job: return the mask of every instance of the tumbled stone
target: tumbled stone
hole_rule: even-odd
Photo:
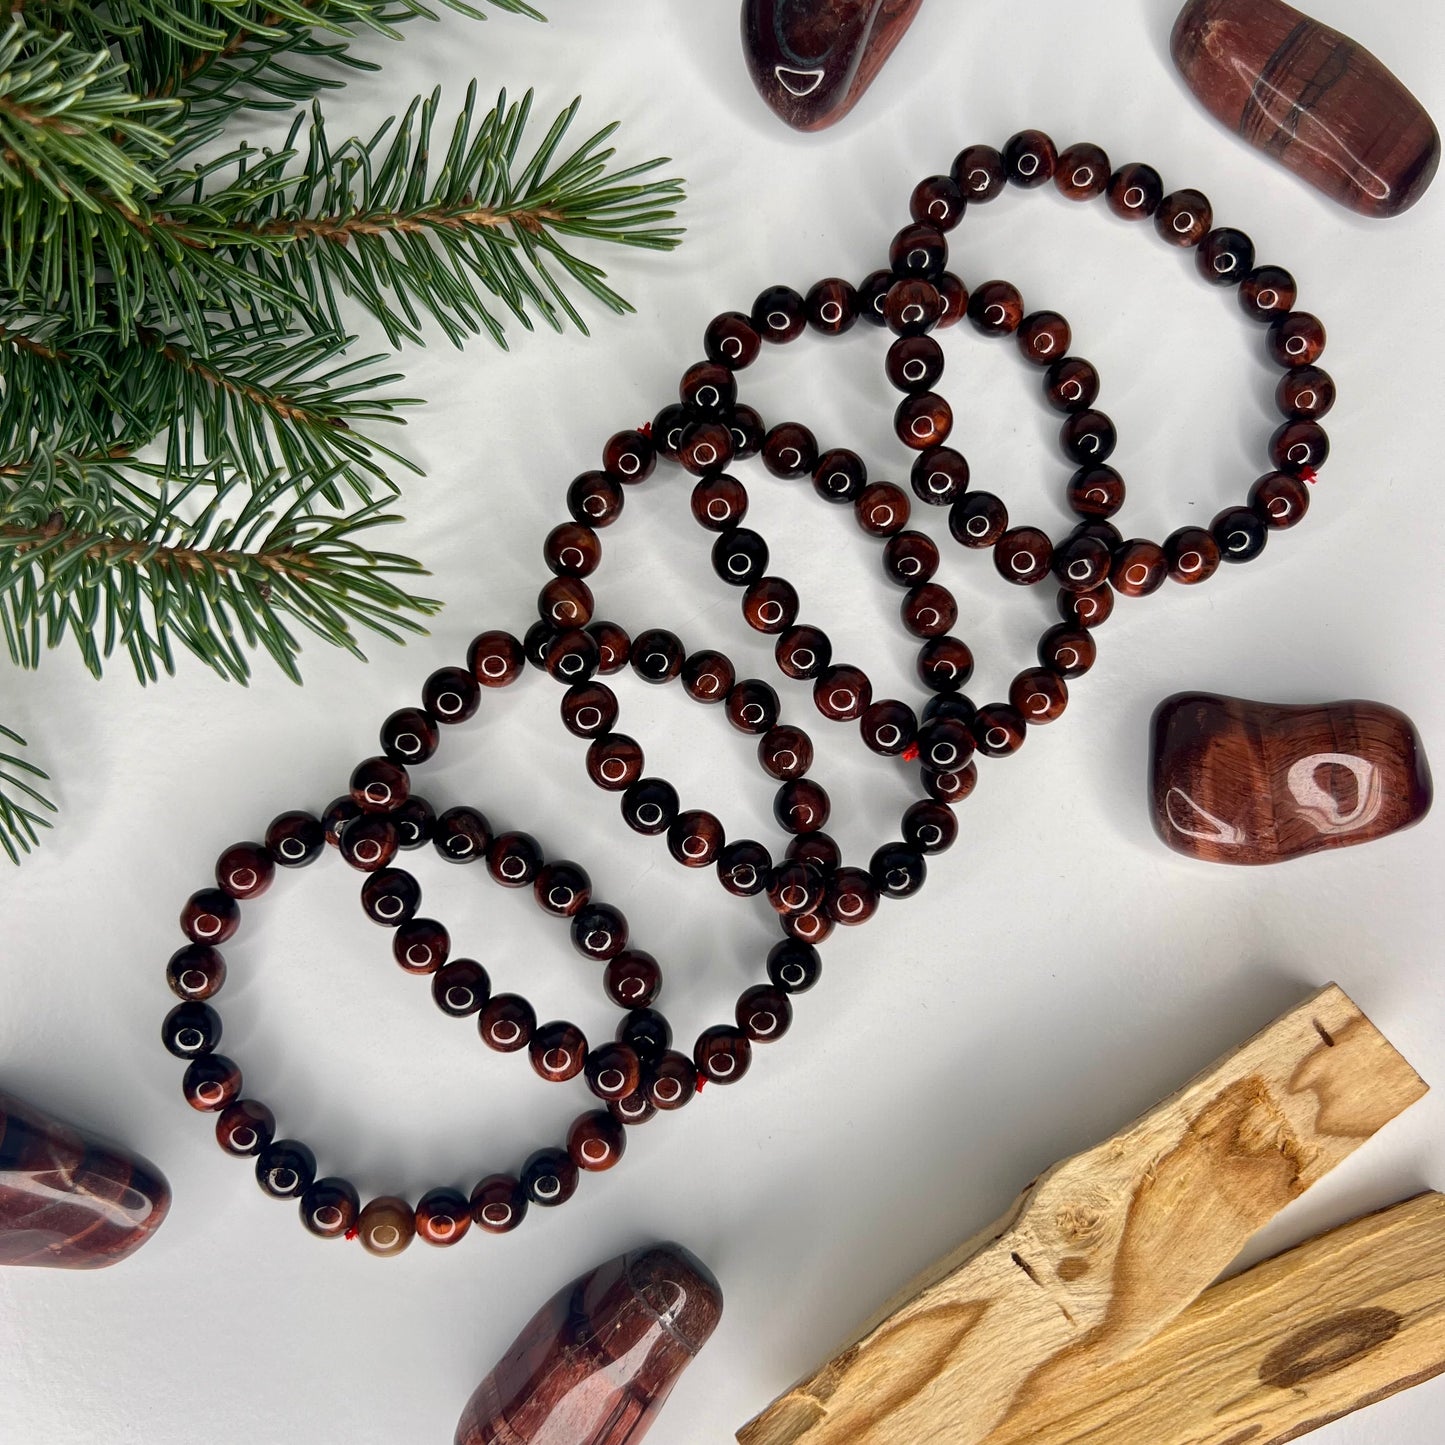
[[[1208,861],[1238,864],[1269,864],[1324,850],[1372,841],[1413,825],[1427,814],[1433,797],[1431,776],[1419,734],[1404,713],[1378,702],[1348,701],[1312,706],[1279,705],[1190,692],[1166,699],[1155,712],[1152,727],[1151,779],[1154,826],[1165,843],[1177,852]]]
[[[742,25],[744,52],[755,86],[774,111],[793,128],[808,131],[822,129],[844,118],[862,96],[911,24],[923,0],[743,0]]]
[[[1429,115],[1402,82],[1363,45],[1278,0],[1188,0],[1175,23],[1170,49],[1186,82],[1212,115],[1330,197],[1369,217],[1393,217],[1413,205],[1430,185],[1440,162],[1440,137]]]
[[[667,1244],[636,1251],[603,1264],[564,1288],[542,1307],[469,1401],[455,1434],[455,1445],[633,1445],[644,1437],[681,1373],[710,1337],[723,1312],[721,1290],[711,1272],[691,1253],[677,1245]]]
[[[14,1096],[0,1093],[0,1265],[28,1265],[75,1269],[98,1269],[125,1259],[147,1241],[167,1215],[172,1195],[165,1179],[154,1166],[53,1119]]]

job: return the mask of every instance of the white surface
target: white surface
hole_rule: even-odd
[[[544,113],[583,91],[587,123],[620,118],[625,155],[671,152],[690,185],[687,244],[672,257],[599,255],[640,313],[625,323],[590,310],[594,338],[515,335],[515,355],[437,345],[404,357],[408,392],[430,398],[404,436],[430,476],[408,485],[398,544],[429,560],[446,609],[432,639],[402,650],[377,643],[370,668],[311,647],[302,691],[263,669],[250,690],[227,689],[197,667],[145,693],[124,672],[96,688],[66,652],[33,677],[3,672],[3,716],[57,775],[64,815],[39,857],[0,878],[0,1070],[7,1088],[125,1140],[163,1165],[176,1191],[171,1220],[138,1258],[98,1275],[0,1271],[0,1438],[6,1443],[443,1445],[473,1387],[541,1301],[572,1275],[649,1237],[679,1237],[715,1266],[727,1292],[727,1318],[653,1431],[657,1445],[721,1442],[907,1277],[999,1211],[1039,1168],[1111,1131],[1319,983],[1337,978],[1430,1080],[1445,1081],[1438,816],[1395,839],[1270,870],[1231,870],[1184,862],[1153,839],[1145,809],[1146,719],[1160,697],[1191,687],[1287,701],[1366,696],[1402,706],[1438,754],[1445,731],[1439,466],[1442,188],[1400,221],[1359,222],[1229,138],[1187,97],[1166,58],[1175,0],[931,4],[851,120],[818,138],[788,134],[751,94],[737,49],[735,0],[551,1],[548,30],[509,18],[412,26],[380,79],[354,85],[333,124],[367,129],[417,89],[537,82]],[[959,146],[1031,125],[1159,166],[1169,185],[1194,185],[1295,275],[1330,331],[1334,453],[1306,524],[1203,589],[1120,605],[1066,718],[985,777],[923,895],[828,945],[822,987],[799,1001],[792,1036],[760,1054],[745,1085],[635,1133],[625,1165],[514,1235],[385,1261],[309,1238],[179,1098],[181,1067],[158,1043],[176,911],[222,849],[288,806],[322,807],[375,745],[376,725],[483,627],[525,628],[565,489],[614,429],[650,418],[699,351],[704,323],[774,282],[861,275],[879,264],[917,178],[947,167]],[[248,909],[220,1006],[249,1090],[366,1194],[470,1182],[559,1137],[586,1094],[537,1086],[523,1062],[486,1054],[469,1024],[444,1021],[354,904],[356,879],[332,857]],[[954,237],[954,265],[972,283],[1000,273],[1069,317],[1120,429],[1128,532],[1157,536],[1244,497],[1273,424],[1259,332],[1152,236],[1048,192],[981,208]],[[729,1012],[770,942],[769,920],[626,831],[555,719],[557,689],[533,675],[447,743],[419,787],[439,804],[467,800],[583,863],[669,970],[663,1002],[684,1041]],[[868,667],[880,693],[916,697],[894,592],[850,518],[749,464],[744,473],[777,562],[846,657]],[[672,471],[630,498],[596,581],[601,613],[633,629],[663,624],[768,676],[772,662],[712,573]],[[976,481],[1055,533],[1065,524],[1054,424],[1012,346],[948,332],[948,391]],[[427,904],[497,981],[600,1037],[616,1017],[555,926],[475,874],[419,860]],[[770,352],[742,383],[769,420],[795,417],[901,479],[878,332]],[[766,783],[722,717],[622,678],[623,721],[692,804],[717,809],[732,833],[775,838]],[[1256,1254],[1445,1181],[1445,1099],[1422,1102],[1277,1222]],[[1052,589],[1019,594],[949,542],[944,566],[980,661],[976,698],[1000,697],[1052,612]],[[785,683],[785,715],[810,728],[854,859],[892,835],[909,789]],[[1314,8],[1390,59],[1436,115],[1445,114],[1445,22],[1429,0],[1366,7],[1319,0]],[[1438,1442],[1445,1386],[1437,1381],[1320,1432],[1322,1445]]]

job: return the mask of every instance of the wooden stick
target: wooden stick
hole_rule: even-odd
[[[912,1441],[976,1445],[1010,1415],[1082,1369],[1098,1369],[1138,1349],[1194,1301],[1260,1227],[1426,1091],[1423,1081],[1340,989],[1331,985],[1262,1032],[1114,1138],[1051,1169],[1027,1189],[1002,1221],[937,1264],[865,1328],[855,1343],[737,1432],[742,1445],[905,1445]]]
[[[1209,1290],[1164,1332],[1120,1363],[1055,1390],[1033,1410],[1017,1413],[987,1437],[988,1445],[1243,1445],[1280,1445],[1445,1371],[1445,1196],[1433,1192],[1344,1226]]]

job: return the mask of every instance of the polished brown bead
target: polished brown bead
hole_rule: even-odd
[[[761,739],[758,746],[758,761],[769,775],[781,781],[787,781],[803,777],[812,766],[814,755],[813,745],[807,733],[796,727],[784,725],[772,727]]]
[[[499,994],[491,997],[481,1011],[478,1020],[478,1031],[483,1042],[496,1051],[506,1053],[516,1052],[530,1046],[536,1027],[536,1017],[531,1005],[522,997],[512,994]]]
[[[1024,130],[1011,137],[1001,151],[1004,174],[1009,182],[1018,186],[1032,189],[1046,184],[1056,174],[1058,155],[1054,142],[1043,132],[1036,130]]]
[[[1329,444],[1327,434],[1315,421],[1286,421],[1271,437],[1270,452],[1276,468],[1295,476],[1305,476],[1324,465],[1329,455]]]
[[[807,318],[805,299],[791,287],[781,285],[768,288],[759,294],[754,303],[751,313],[752,323],[764,341],[776,344],[783,344],[794,340],[806,330]]]
[[[1296,281],[1290,272],[1278,266],[1266,265],[1257,267],[1246,276],[1239,288],[1239,302],[1246,315],[1259,322],[1270,322],[1293,309],[1298,293]]]
[[[1270,529],[1283,530],[1295,526],[1303,519],[1310,505],[1309,487],[1298,478],[1282,472],[1272,472],[1258,479],[1251,488],[1248,499],[1250,508]]]
[[[891,345],[885,360],[885,373],[891,385],[904,393],[919,394],[932,390],[943,376],[945,367],[943,350],[932,336],[902,336]]]
[[[821,975],[821,960],[815,948],[798,940],[788,939],[774,945],[767,956],[767,971],[770,979],[779,990],[789,995],[808,991],[815,986]]]
[[[529,1202],[519,1180],[507,1174],[493,1174],[482,1179],[473,1189],[469,1201],[472,1218],[477,1227],[490,1234],[502,1234],[510,1232],[519,1226],[527,1213]],[[479,1436],[478,1440],[487,1440],[487,1436]]]
[[[742,12],[743,51],[750,75],[759,94],[780,118],[795,129],[814,132],[840,121],[859,101],[910,26],[922,0],[889,0],[882,5],[854,0],[745,0]]]
[[[222,1035],[222,1024],[219,1015],[206,1003],[189,1001],[177,1005],[170,1010],[162,1024],[162,1043],[174,1057],[189,1059],[211,1053],[219,1043]]]
[[[1248,507],[1232,507],[1224,510],[1213,519],[1210,530],[1219,548],[1222,560],[1236,565],[1252,561],[1262,553],[1268,541],[1269,530],[1263,521]]]
[[[353,771],[350,782],[350,793],[363,812],[389,813],[407,801],[410,793],[410,780],[405,768],[384,756],[365,760]]]
[[[697,1073],[692,1061],[678,1051],[670,1050],[647,1067],[643,1090],[650,1102],[657,1108],[665,1112],[679,1109],[690,1103],[697,1090]]]
[[[915,531],[903,531],[891,536],[883,551],[883,564],[886,575],[899,585],[911,589],[922,586],[932,578],[941,562],[937,546],[926,534]]]
[[[432,976],[432,995],[434,1003],[447,1017],[464,1018],[479,1012],[486,1006],[490,996],[490,980],[485,969],[473,959],[451,959]]]
[[[589,748],[586,757],[586,766],[590,779],[598,786],[610,791],[623,791],[641,777],[645,764],[643,750],[632,737],[619,733],[614,733],[594,741]]]
[[[857,288],[859,312],[860,319],[880,328],[885,326],[884,306],[888,292],[896,282],[897,278],[891,269],[879,269],[868,274]]]
[[[166,977],[168,985],[176,996],[184,1001],[204,1001],[219,992],[226,979],[226,967],[223,956],[212,946],[200,944],[190,944],[174,953],[167,964]]]
[[[749,838],[726,844],[719,854],[716,866],[720,883],[726,892],[739,897],[753,897],[764,891],[772,868],[771,853],[761,844]]]
[[[621,801],[621,810],[624,821],[635,831],[650,836],[665,833],[681,809],[676,789],[664,779],[656,777],[646,777],[639,780],[626,790]]]
[[[1100,380],[1097,370],[1086,360],[1076,357],[1064,357],[1051,365],[1045,375],[1044,382],[1045,399],[1057,412],[1070,413],[1090,408],[1099,395]]]
[[[570,521],[555,527],[545,540],[543,549],[544,559],[549,569],[556,575],[582,579],[595,571],[601,560],[601,546],[595,531],[591,527]]]
[[[301,811],[292,811],[278,815],[268,826],[265,837],[265,844],[274,861],[282,867],[299,867],[311,864],[323,851],[327,840],[323,823],[311,814]]]
[[[1328,373],[1316,366],[1302,366],[1286,372],[1277,386],[1275,396],[1277,407],[1286,418],[1301,420],[1319,420],[1332,409],[1336,396],[1335,384]]]
[[[533,896],[539,907],[550,916],[560,918],[571,918],[591,900],[592,884],[589,874],[580,865],[568,860],[557,860],[543,865],[533,881]]]
[[[1213,210],[1208,198],[1196,190],[1186,189],[1171,193],[1163,198],[1154,214],[1155,228],[1160,237],[1170,244],[1184,248],[1191,248],[1198,245],[1213,226]]]
[[[777,913],[784,916],[794,916],[813,912],[822,902],[825,879],[814,869],[801,860],[787,859],[774,867],[768,878],[766,890],[769,902]]]
[[[925,720],[918,733],[917,744],[919,759],[923,766],[938,771],[948,771],[962,768],[972,759],[975,747],[969,723],[959,718],[937,716]]]
[[[971,676],[974,668],[973,653],[962,640],[950,635],[930,639],[920,648],[916,666],[919,677],[924,686],[938,694],[951,694],[962,688]]]
[[[865,744],[873,751],[885,756],[897,756],[910,747],[916,737],[918,722],[912,708],[898,700],[889,699],[873,702],[860,718],[860,731]]]
[[[659,410],[651,424],[651,437],[657,453],[668,460],[680,461],[684,437],[697,421],[696,414],[678,403],[673,403]]]
[[[933,281],[944,304],[944,310],[937,324],[938,329],[946,329],[956,324],[965,316],[969,297],[967,289],[959,277],[953,273],[947,271]]]
[[[632,669],[642,680],[656,685],[672,681],[680,674],[686,655],[686,650],[680,638],[669,630],[653,628],[639,633],[632,643],[630,658]]]
[[[1070,200],[1085,201],[1102,196],[1108,188],[1111,172],[1111,166],[1107,155],[1099,146],[1089,143],[1080,143],[1066,149],[1058,158],[1053,180],[1060,193]]]
[[[1317,317],[1307,312],[1293,311],[1278,318],[1271,323],[1266,334],[1266,348],[1270,357],[1277,365],[1288,368],[1313,365],[1323,353],[1326,345],[1326,330]]]
[[[397,928],[393,941],[393,956],[400,967],[406,972],[419,975],[433,974],[446,963],[450,950],[450,937],[446,928],[437,920],[426,918],[414,918]]]
[[[950,506],[960,498],[967,489],[970,478],[970,470],[966,459],[953,448],[942,446],[926,451],[916,458],[911,471],[911,486],[916,496],[931,506]]]
[[[1008,525],[1008,515],[1006,507],[998,497],[988,492],[977,491],[966,494],[955,503],[950,512],[949,529],[954,539],[966,547],[980,549],[993,546],[1004,533]]]
[[[414,1217],[416,1236],[429,1245],[446,1248],[457,1243],[468,1233],[472,1222],[471,1205],[467,1196],[454,1189],[438,1188],[427,1192],[417,1204]]]
[[[1062,715],[1068,703],[1068,690],[1066,682],[1056,673],[1047,667],[1025,670],[1015,678],[1010,688],[1010,704],[1032,725],[1048,724]]]
[[[640,483],[653,473],[656,463],[656,449],[652,439],[640,430],[624,430],[610,437],[603,450],[603,465],[606,472],[629,484]]]
[[[624,495],[618,480],[602,472],[593,471],[581,474],[570,485],[567,495],[567,508],[574,521],[598,528],[609,526],[621,516],[624,504]]]
[[[787,861],[805,863],[821,880],[826,880],[842,863],[841,850],[835,839],[821,829],[808,833],[798,834],[790,839],[785,855]]]
[[[226,850],[218,860],[215,871],[216,881],[221,890],[238,900],[249,900],[260,896],[268,890],[274,878],[276,864],[269,851],[263,844],[252,842],[237,843]],[[388,768],[396,766],[383,760]]]
[[[850,721],[860,717],[871,701],[872,691],[868,677],[859,669],[850,665],[836,664],[829,667],[815,682],[813,692],[815,706],[823,716],[835,721]]]
[[[1106,583],[1091,592],[1081,594],[1062,589],[1057,595],[1057,605],[1060,616],[1065,623],[1086,629],[1092,629],[1107,621],[1113,610],[1114,598],[1112,588]]]
[[[493,880],[505,888],[525,888],[533,886],[544,865],[544,856],[539,843],[529,834],[519,831],[510,831],[496,836],[486,850],[487,869]]]
[[[791,628],[780,637],[775,649],[775,659],[780,670],[788,677],[799,680],[818,678],[831,665],[832,645],[826,634],[816,627],[800,625]]]
[[[392,1257],[406,1251],[417,1233],[415,1213],[407,1201],[396,1196],[376,1196],[365,1205],[356,1221],[357,1236],[364,1249],[370,1254],[380,1257]]]
[[[975,741],[978,751],[989,757],[1004,757],[1016,752],[1026,740],[1027,724],[1022,714],[1011,705],[991,704],[980,708],[972,726]]]
[[[884,303],[884,315],[886,323],[894,335],[902,339],[922,339],[939,324],[947,307],[939,290],[930,280],[911,277],[899,281],[888,291]]]
[[[629,1042],[614,1042],[602,1045],[588,1053],[585,1063],[585,1072],[589,1088],[600,1099],[605,1101],[627,1097],[638,1088],[641,1077],[641,1059]]]
[[[258,1156],[255,1171],[258,1184],[267,1197],[284,1200],[300,1199],[315,1181],[317,1167],[314,1153],[308,1146],[298,1140],[276,1140]]]
[[[960,769],[940,770],[925,768],[921,770],[921,779],[931,799],[951,807],[965,801],[973,792],[977,783],[977,765],[971,762]]]
[[[577,1166],[565,1150],[546,1148],[534,1152],[525,1163],[521,1172],[520,1181],[531,1202],[545,1208],[558,1207],[572,1197],[578,1185],[579,1173]]]
[[[1113,517],[1122,507],[1126,492],[1125,484],[1118,472],[1111,467],[1102,464],[1081,467],[1070,480],[1067,492],[1068,504],[1075,514],[1087,519]]]
[[[997,336],[1010,334],[1017,331],[1024,318],[1024,304],[1020,293],[1011,283],[1000,280],[990,280],[974,289],[968,302],[968,316],[978,330],[986,335]]]
[[[698,868],[713,866],[726,841],[722,824],[715,815],[703,810],[691,810],[679,814],[668,829],[668,849],[676,861],[687,867]]]
[[[796,621],[800,605],[796,591],[790,583],[779,577],[762,577],[752,583],[744,594],[742,605],[744,618],[754,630],[773,635],[782,633]]]
[[[300,1201],[299,1211],[302,1224],[311,1234],[324,1239],[345,1238],[355,1224],[361,1209],[359,1195],[349,1181],[338,1177],[328,1177],[316,1181],[307,1188]]]
[[[944,852],[956,841],[958,830],[957,818],[951,807],[942,802],[923,798],[910,806],[903,816],[902,829],[905,841],[925,855],[932,855]]]
[[[240,909],[232,896],[218,888],[207,888],[192,894],[181,912],[180,925],[183,932],[194,943],[208,945],[224,943],[236,933],[240,920]]]
[[[823,500],[840,505],[854,502],[867,485],[867,469],[861,458],[854,452],[844,449],[835,449],[824,454],[815,465],[812,478],[815,491]]]
[[[1061,444],[1067,456],[1080,465],[1091,466],[1105,462],[1115,449],[1117,438],[1114,426],[1108,415],[1093,409],[1086,409],[1070,415],[1062,425],[1060,433]]]
[[[1097,655],[1095,642],[1087,631],[1062,623],[1045,631],[1038,644],[1037,653],[1041,665],[1068,680],[1084,675],[1093,667]]]
[[[891,537],[906,528],[911,512],[911,506],[907,494],[891,483],[875,482],[866,487],[854,504],[855,518],[861,530],[874,537]]]
[[[744,369],[755,361],[761,350],[761,336],[749,317],[735,311],[720,314],[709,323],[704,335],[704,349],[709,359],[735,369]]]
[[[216,1138],[224,1152],[239,1157],[257,1156],[271,1143],[275,1135],[275,1121],[271,1110],[257,1100],[238,1099],[221,1111],[216,1121]]]
[[[590,588],[577,577],[556,577],[541,590],[538,599],[539,617],[561,629],[583,628],[593,619],[595,603]]]
[[[226,1056],[212,1053],[194,1059],[188,1066],[182,1084],[183,1096],[192,1108],[204,1112],[215,1112],[225,1109],[240,1096],[243,1081],[240,1067]]]
[[[1253,269],[1255,256],[1254,247],[1248,236],[1234,228],[1215,228],[1204,237],[1195,252],[1196,268],[1202,278],[1212,284],[1222,286],[1238,285]]]
[[[1218,544],[1208,530],[1198,527],[1186,527],[1177,530],[1166,539],[1164,549],[1169,575],[1174,581],[1188,585],[1196,584],[1207,580],[1217,571],[1221,559]]]
[[[1052,311],[1038,311],[1024,318],[1016,333],[1016,341],[1025,360],[1037,366],[1047,367],[1066,356],[1072,340],[1071,330],[1064,316]]]
[[[684,689],[697,702],[712,704],[724,701],[736,683],[735,669],[729,659],[721,653],[705,650],[691,654],[685,659],[680,674]]]
[[[958,609],[953,595],[947,588],[935,583],[926,583],[910,590],[899,609],[903,624],[910,633],[921,638],[935,638],[947,633],[958,619]]]
[[[1148,595],[1160,587],[1169,574],[1169,563],[1162,548],[1157,544],[1144,539],[1132,539],[1116,549],[1110,580],[1115,591],[1129,597],[1140,597]]]
[[[805,314],[808,322],[820,334],[832,336],[843,334],[852,328],[858,319],[859,301],[857,290],[848,281],[835,277],[822,279],[811,287],[804,299]]]
[[[530,1058],[533,1068],[541,1078],[554,1082],[567,1081],[583,1071],[587,1054],[587,1041],[579,1028],[565,1021],[554,1021],[536,1027],[529,1044]]]
[[[423,706],[430,715],[445,724],[458,724],[474,716],[480,704],[480,687],[470,671],[449,667],[440,669],[430,675],[423,687]]]
[[[594,738],[610,732],[618,719],[618,704],[614,692],[602,683],[594,681],[576,684],[565,693],[561,706],[562,719],[567,730],[577,737]]]
[[[992,200],[1003,192],[1007,181],[1002,157],[995,148],[985,145],[972,145],[959,152],[952,166],[952,175],[966,201],[982,203]]]
[[[828,794],[820,785],[808,778],[800,778],[783,783],[776,792],[773,811],[780,827],[789,833],[800,834],[816,831],[826,826],[831,810]]]
[[[763,444],[762,457],[764,464],[773,475],[787,479],[799,477],[811,473],[818,463],[819,455],[816,440],[809,428],[796,423],[782,423],[768,430]]]
[[[697,522],[709,531],[724,531],[741,523],[748,511],[749,500],[745,488],[734,478],[726,474],[698,481],[691,496],[691,509]]]
[[[584,683],[594,675],[600,662],[600,652],[596,639],[584,629],[573,628],[561,632],[548,644],[545,657],[545,668],[549,675],[558,682],[569,685]]]
[[[587,905],[574,916],[571,927],[571,937],[574,947],[586,958],[605,963],[626,950],[629,939],[629,927],[626,919],[619,909],[593,901]]]
[[[935,393],[929,392],[904,398],[899,404],[894,415],[894,432],[904,444],[914,450],[923,451],[939,446],[947,439],[952,429],[953,417],[951,407],[943,397]]]
[[[787,937],[816,947],[820,946],[835,932],[836,922],[820,908],[808,914],[791,914],[781,917],[780,923],[784,933]]]
[[[759,413],[752,407],[745,404],[738,404],[727,419],[726,424],[733,442],[733,460],[744,460],[760,454],[766,434],[766,428]]]
[[[709,418],[716,418],[731,411],[737,399],[737,387],[731,368],[710,360],[697,363],[687,369],[679,383],[679,398],[682,403]]]
[[[433,838],[437,821],[434,809],[424,798],[415,795],[389,816],[397,829],[399,849],[412,850],[423,846]]]
[[[781,705],[776,692],[770,685],[758,679],[745,679],[735,684],[729,693],[724,706],[729,723],[738,730],[747,734],[758,735],[764,734],[776,724],[781,710]]]
[[[592,1172],[601,1172],[612,1168],[622,1157],[626,1148],[625,1128],[607,1109],[600,1109],[578,1116],[569,1129],[566,1143],[568,1153],[578,1168]]]
[[[1152,728],[1151,787],[1154,827],[1168,847],[1192,857],[1222,863],[1264,864],[1378,839],[1419,822],[1432,804],[1433,787],[1420,736],[1406,715],[1391,707],[1363,700],[1301,706],[1271,704],[1194,692],[1167,698],[1155,712]]]
[[[611,1000],[619,1006],[627,1009],[646,1007],[654,1001],[661,989],[662,979],[660,966],[651,955],[639,950],[627,950],[617,955],[608,962],[604,974],[604,988]]]
[[[601,1266],[567,1285],[542,1307],[469,1400],[455,1432],[455,1445],[632,1445],[646,1435],[679,1377],[713,1332],[722,1313],[722,1295],[714,1277],[698,1259],[677,1245],[665,1244],[638,1251]]]
[[[875,851],[870,860],[869,872],[883,897],[899,899],[913,896],[922,888],[927,876],[927,865],[922,852],[901,842],[895,842],[884,845]]]
[[[890,242],[889,257],[890,266],[896,278],[921,278],[932,280],[942,275],[948,260],[948,244],[945,236],[938,228],[914,222],[900,230]],[[887,305],[885,300],[884,315],[887,320]]]
[[[751,1063],[751,1044],[747,1035],[736,1028],[726,1025],[720,1025],[707,1029],[697,1040],[694,1051],[694,1062],[701,1080],[721,1085],[729,1085],[739,1082],[747,1073]]]
[[[994,548],[994,560],[997,571],[1005,580],[1018,585],[1033,585],[1051,574],[1053,555],[1053,547],[1047,535],[1035,528],[1019,527],[1007,531],[1000,536]]]
[[[966,203],[957,182],[950,176],[935,175],[925,178],[916,185],[910,197],[910,215],[915,222],[932,226],[944,232],[954,229],[962,219],[966,209]]]
[[[869,873],[859,868],[845,867],[837,870],[828,881],[825,896],[825,906],[829,917],[839,924],[846,926],[858,926],[868,921],[876,912],[879,900],[878,890]]]
[[[35,1266],[65,1269],[100,1269],[121,1261],[143,1246],[165,1220],[172,1193],[164,1177],[152,1164],[53,1117],[14,1095],[0,1092],[0,1265]]]
[[[1072,592],[1090,592],[1107,580],[1112,564],[1112,555],[1108,546],[1098,539],[1087,536],[1074,536],[1065,540],[1053,553],[1052,569],[1061,587]]]
[[[686,471],[696,476],[705,477],[719,473],[733,460],[734,452],[733,436],[730,426],[720,419],[704,419],[689,423],[682,431],[677,450],[677,459]],[[689,409],[689,415],[697,416],[695,409]]]
[[[470,864],[485,857],[493,841],[490,825],[484,815],[474,809],[461,805],[448,810],[437,819],[432,841],[436,852],[448,862],[460,865]]]
[[[1154,216],[1158,210],[1164,194],[1162,180],[1154,167],[1138,163],[1129,163],[1118,169],[1111,178],[1107,194],[1108,207],[1118,216],[1126,220],[1143,220]]]
[[[651,1008],[638,1008],[630,1011],[619,1024],[615,1036],[618,1043],[627,1045],[640,1063],[644,1065],[659,1059],[672,1045],[673,1036],[671,1026],[662,1014]]]
[[[752,1042],[767,1043],[782,1037],[789,1029],[792,1019],[792,1007],[787,993],[772,985],[758,985],[747,990],[740,997],[734,1010],[738,1027]]]
[[[1431,118],[1402,82],[1359,43],[1279,0],[1187,0],[1176,21],[1171,42],[1172,56],[1189,86],[1210,113],[1253,145],[1335,200],[1366,216],[1391,217],[1412,206],[1433,180],[1440,160],[1440,139]]]

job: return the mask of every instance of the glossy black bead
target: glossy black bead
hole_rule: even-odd
[[[413,918],[421,902],[421,889],[415,878],[403,869],[384,868],[368,876],[361,888],[361,901],[363,910],[374,922],[387,927],[396,927]]]
[[[737,528],[720,536],[713,547],[711,556],[713,569],[719,578],[734,586],[745,587],[767,573],[769,551],[766,542],[758,533],[746,528]]]
[[[437,1007],[449,1017],[469,1017],[483,1009],[490,1000],[490,981],[486,970],[474,960],[460,958],[450,960],[432,975],[432,997]]]
[[[617,1041],[631,1047],[643,1064],[650,1064],[661,1058],[671,1047],[673,1036],[671,1025],[661,1013],[647,1007],[639,1007],[628,1012],[619,1024],[615,1036]]]
[[[468,670],[456,667],[447,667],[434,672],[427,680],[423,688],[423,705],[429,714],[442,723],[453,724],[467,720],[475,714],[480,704],[481,691],[476,679]]]
[[[956,839],[958,831],[957,817],[952,808],[944,803],[925,798],[915,803],[905,812],[902,822],[902,830],[906,843],[927,856],[947,851]]]
[[[812,478],[815,491],[823,500],[836,504],[852,503],[861,495],[867,484],[867,467],[855,452],[842,449],[835,449],[824,454],[815,465]]]
[[[634,831],[649,835],[665,833],[677,816],[680,808],[677,792],[670,783],[660,778],[642,778],[630,786],[623,795],[621,806],[623,818]]]
[[[821,960],[816,948],[805,942],[795,939],[786,939],[772,946],[767,959],[767,973],[773,984],[790,995],[806,992],[815,986],[821,975]]]
[[[664,629],[648,629],[633,639],[630,654],[630,662],[634,673],[644,681],[655,684],[670,682],[680,674],[686,655],[684,644],[675,634]]]
[[[904,842],[895,842],[883,846],[874,852],[870,861],[869,872],[880,894],[884,897],[899,899],[909,897],[918,892],[926,880],[927,868],[923,853]]]
[[[1222,286],[1240,285],[1254,267],[1254,247],[1249,237],[1242,232],[1232,228],[1215,228],[1204,237],[1195,252],[1196,265],[1201,278],[1212,284]]]
[[[1221,512],[1212,522],[1210,531],[1219,547],[1222,560],[1231,563],[1243,563],[1253,560],[1263,551],[1268,540],[1269,527],[1247,507],[1234,507]]]
[[[531,1203],[546,1208],[556,1207],[564,1203],[575,1194],[579,1178],[579,1169],[565,1149],[547,1148],[534,1152],[525,1163],[519,1177],[524,1192]]]
[[[273,1198],[282,1199],[301,1198],[315,1181],[317,1164],[313,1151],[302,1142],[293,1140],[276,1140],[268,1145],[258,1156],[255,1170],[257,1181],[263,1192]]]
[[[167,1014],[162,1027],[162,1041],[166,1049],[175,1057],[188,1060],[210,1054],[217,1048],[222,1036],[222,1025],[220,1017],[208,1004],[196,1001],[179,1003]]]
[[[417,708],[405,708],[392,713],[383,724],[380,736],[381,746],[387,757],[400,764],[413,765],[424,762],[434,754],[439,742],[439,732],[434,719],[426,712]]]
[[[704,334],[704,350],[710,360],[734,369],[743,369],[754,362],[761,351],[761,336],[749,317],[739,312],[728,312],[715,317],[709,324]]]
[[[615,907],[593,901],[588,903],[573,916],[571,926],[571,937],[574,947],[585,957],[603,962],[615,960],[626,951],[629,938],[629,927],[625,916]]]

